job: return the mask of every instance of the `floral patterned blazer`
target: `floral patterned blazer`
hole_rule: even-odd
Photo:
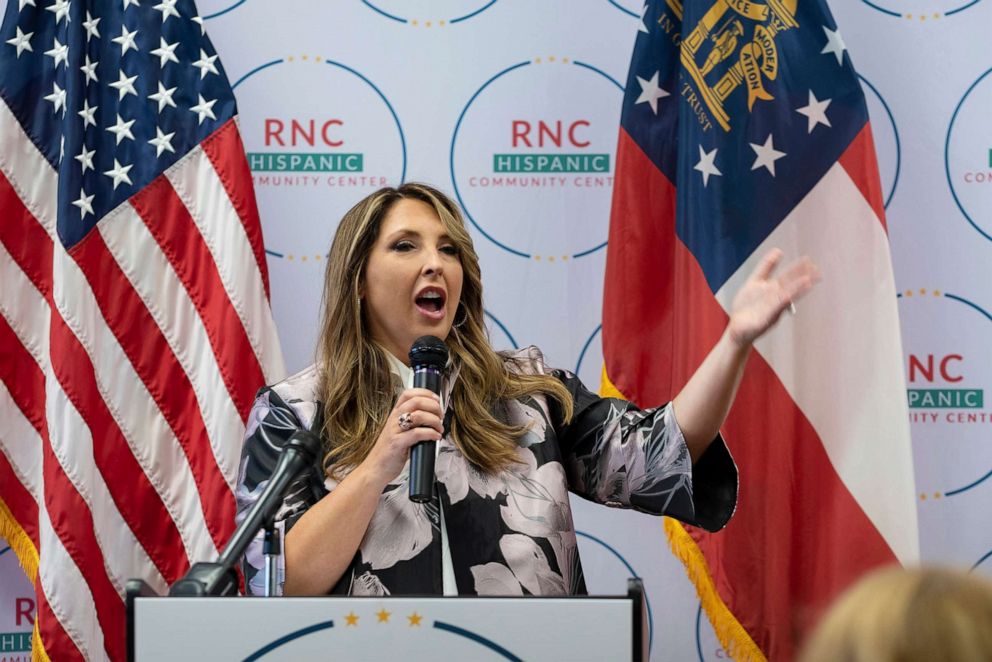
[[[532,347],[505,355],[509,369],[555,375],[574,398],[574,416],[567,425],[556,402],[541,395],[505,402],[500,415],[509,422],[531,426],[519,442],[519,463],[497,474],[484,474],[468,462],[448,436],[439,441],[436,465],[436,496],[432,503],[419,504],[409,501],[407,469],[384,489],[356,556],[331,593],[357,595],[442,594],[441,508],[459,595],[562,595],[586,593],[568,495],[569,491],[597,503],[673,517],[713,532],[722,528],[734,513],[737,495],[737,468],[720,436],[693,465],[670,404],[644,411],[623,400],[602,398],[588,391],[572,372],[547,369],[540,351]],[[236,492],[239,523],[258,498],[276,464],[282,446],[297,428],[321,429],[321,404],[316,400],[317,370],[311,367],[278,384],[261,390],[249,416]],[[291,484],[275,521],[284,534],[314,504],[338,485],[317,466]],[[261,533],[247,550],[243,565],[248,592],[260,595],[264,589]],[[445,395],[449,394],[458,374],[446,378]],[[334,545],[334,531],[327,531],[327,544]]]

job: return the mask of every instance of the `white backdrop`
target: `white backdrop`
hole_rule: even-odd
[[[642,3],[625,0],[351,0],[325,1],[201,0],[198,5],[239,101],[242,132],[253,168],[272,281],[272,302],[289,371],[297,371],[312,361],[325,254],[341,213],[374,188],[407,180],[428,181],[456,196],[468,214],[481,258],[492,341],[499,349],[536,343],[553,364],[574,370],[595,390],[602,362],[599,330],[609,208],[620,102]],[[865,88],[878,150],[902,317],[918,488],[922,555],[926,560],[957,563],[992,576],[992,442],[992,410],[985,389],[992,384],[992,267],[992,39],[992,0],[836,0],[831,7]],[[659,519],[574,503],[581,551],[591,593],[620,593],[631,573],[645,577],[653,620],[653,659],[714,660],[724,657],[680,564],[670,556]],[[14,555],[0,551],[0,634],[30,631],[25,611],[33,593],[18,572]],[[583,157],[570,171],[512,172],[526,166],[513,156],[535,152]]]

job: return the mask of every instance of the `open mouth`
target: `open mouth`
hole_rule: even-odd
[[[420,312],[432,319],[440,319],[444,317],[444,313],[446,296],[445,292],[440,288],[428,287],[421,291],[415,299],[415,303]]]

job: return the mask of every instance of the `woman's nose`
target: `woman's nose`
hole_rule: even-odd
[[[424,252],[425,257],[423,267],[423,271],[424,275],[442,275],[442,262],[440,252],[436,249],[431,249]]]

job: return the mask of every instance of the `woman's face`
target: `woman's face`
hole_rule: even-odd
[[[458,249],[447,233],[433,207],[417,199],[401,199],[393,205],[384,218],[367,262],[362,295],[374,340],[406,364],[411,344],[422,335],[433,335],[444,340],[451,329],[460,299],[463,279],[463,272]]]

